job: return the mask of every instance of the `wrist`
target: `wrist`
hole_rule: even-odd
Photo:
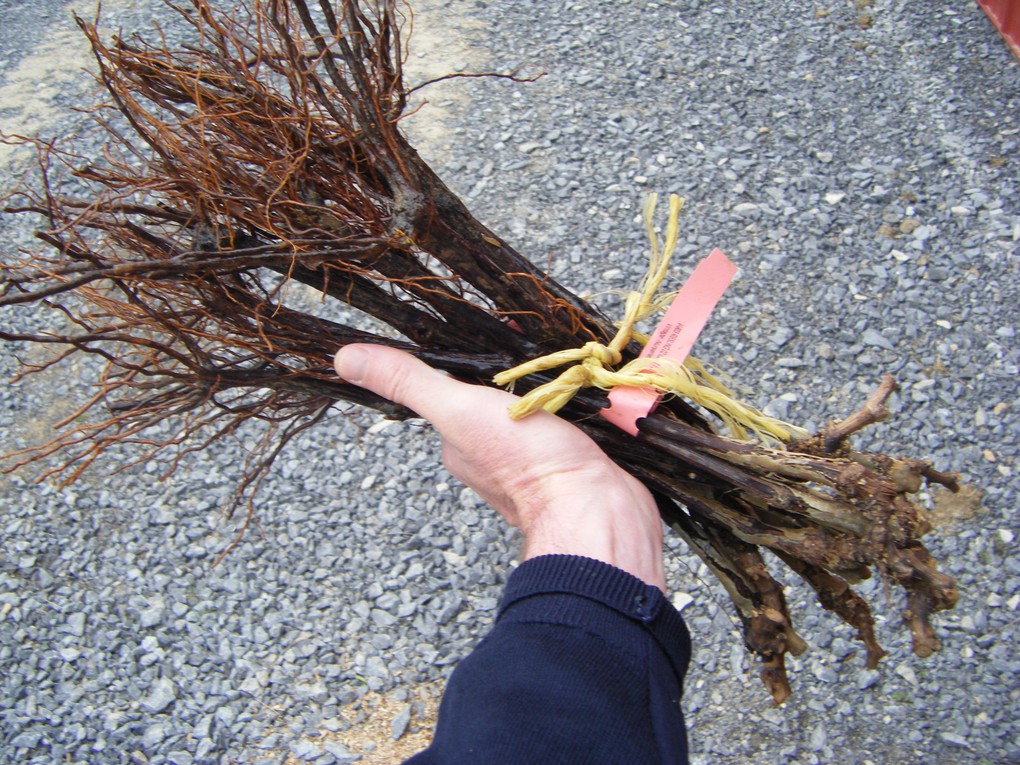
[[[666,592],[662,552],[662,526],[655,503],[646,492],[614,491],[591,493],[589,488],[583,493],[558,491],[556,504],[522,511],[520,516],[524,542],[521,554],[522,561],[545,555],[576,555],[596,559],[620,569]]]

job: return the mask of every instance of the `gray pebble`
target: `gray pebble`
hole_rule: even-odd
[[[410,723],[412,709],[412,705],[406,704],[401,710],[392,720],[391,729],[391,739],[396,740],[401,738],[407,730]]]
[[[70,615],[65,623],[64,628],[65,632],[76,637],[81,637],[84,635],[86,626],[86,614],[82,612],[77,612]]]
[[[770,344],[777,349],[785,345],[796,336],[796,332],[791,328],[785,326],[776,328],[768,338]]]
[[[162,623],[166,612],[165,605],[162,600],[155,601],[139,613],[139,626],[144,629],[152,628]]]
[[[42,738],[41,732],[37,730],[27,730],[18,734],[11,740],[9,745],[14,749],[32,749],[36,747]]]
[[[149,690],[148,694],[139,701],[144,709],[150,713],[155,714],[163,711],[174,702],[177,696],[177,689],[175,684],[168,678],[159,678],[152,686]]]
[[[324,748],[317,743],[304,739],[299,739],[290,745],[291,752],[299,759],[305,761],[310,761],[314,760],[322,755]]]
[[[165,723],[157,723],[147,727],[142,735],[141,744],[148,751],[152,750],[166,738],[169,729]]]
[[[944,731],[939,734],[941,739],[959,747],[966,748],[970,748],[968,741],[965,737],[953,732]]]
[[[335,740],[327,739],[323,741],[323,749],[333,756],[341,764],[354,762],[361,757],[353,753],[342,743]]]
[[[864,330],[861,336],[861,342],[865,345],[882,348],[889,350],[894,350],[895,346],[881,333],[869,328]]]
[[[876,670],[862,669],[857,674],[855,684],[859,690],[865,690],[874,687],[880,681],[882,676],[880,672]]]

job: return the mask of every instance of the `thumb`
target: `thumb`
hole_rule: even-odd
[[[444,411],[443,401],[448,401],[463,393],[464,385],[455,381],[407,353],[384,345],[352,344],[340,349],[335,356],[334,365],[338,374],[346,381],[367,389],[389,400],[407,407],[439,426],[434,418],[442,418]]]

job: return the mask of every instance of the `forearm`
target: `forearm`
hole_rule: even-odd
[[[453,673],[443,700],[433,746],[408,762],[414,765],[498,765],[524,762],[597,763],[686,763],[686,735],[679,703],[691,645],[683,620],[658,589],[602,562],[570,556],[545,556],[523,563],[509,581],[495,629]]]

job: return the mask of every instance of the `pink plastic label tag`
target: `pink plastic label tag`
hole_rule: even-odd
[[[676,296],[643,350],[639,358],[668,358],[680,363],[688,356],[715,306],[731,282],[738,269],[720,249],[715,249],[701,261]],[[661,394],[651,387],[616,387],[609,394],[610,406],[601,411],[602,416],[616,426],[633,435],[638,435],[637,421],[651,412],[659,402]]]

